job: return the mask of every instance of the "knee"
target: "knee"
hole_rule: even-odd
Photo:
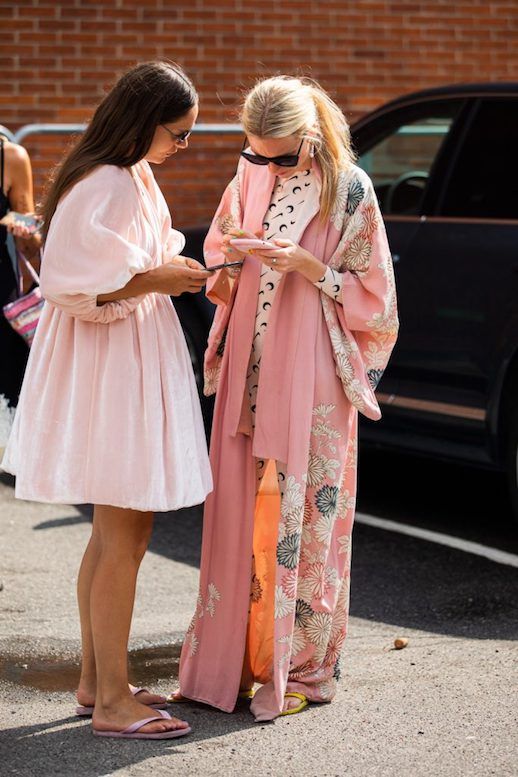
[[[102,542],[101,552],[103,556],[119,564],[130,564],[137,567],[139,566],[147,550],[150,538],[149,532],[133,532],[125,537],[120,537],[114,542],[111,538]]]
[[[136,539],[133,549],[133,559],[135,563],[140,564],[147,550],[149,543],[150,539],[150,535],[145,535]]]
[[[102,557],[112,563],[139,565],[147,549],[150,540],[153,524],[153,515],[131,510],[101,506],[96,506],[94,510],[94,523],[97,529],[97,539]]]
[[[144,527],[142,527],[138,532],[134,532],[127,544],[127,551],[132,560],[138,565],[140,564],[147,550],[150,541],[151,531]]]

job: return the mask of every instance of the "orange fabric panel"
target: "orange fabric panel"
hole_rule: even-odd
[[[276,555],[278,536],[278,526],[280,515],[280,496],[275,460],[269,460],[256,499],[253,546],[255,579],[253,583],[247,642],[247,667],[244,676],[252,676],[253,680],[263,684],[271,680],[274,644],[274,603],[276,566],[277,562]],[[262,593],[258,599],[254,594],[259,594],[259,585]]]

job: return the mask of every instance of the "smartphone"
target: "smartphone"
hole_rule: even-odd
[[[234,247],[244,252],[250,253],[259,250],[278,250],[279,246],[264,240],[248,238],[232,238],[229,242]]]
[[[233,267],[237,267],[237,266],[241,267],[243,263],[243,259],[238,261],[234,261],[206,267],[207,271],[214,271],[219,270],[225,268]]]
[[[32,214],[24,214],[14,211],[10,211],[0,220],[0,224],[7,226],[11,226],[18,222],[20,222],[34,233],[40,230],[43,225],[42,220]]]

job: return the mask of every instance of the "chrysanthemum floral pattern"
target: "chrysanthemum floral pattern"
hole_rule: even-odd
[[[320,402],[313,409],[310,448],[306,476],[287,475],[281,505],[277,551],[277,574],[274,609],[276,622],[280,622],[285,634],[287,627],[291,632],[291,644],[286,641],[279,645],[275,662],[284,671],[288,671],[287,658],[289,654],[288,682],[309,683],[318,690],[320,700],[331,700],[336,690],[335,668],[346,633],[348,594],[348,584],[344,588],[344,579],[348,579],[350,559],[350,537],[355,501],[356,433],[344,438],[337,420],[341,411],[334,402]],[[347,353],[354,351],[346,345]]]
[[[199,642],[193,630],[186,635],[186,644],[188,648],[189,654],[190,656],[194,656],[196,653],[198,648]]]
[[[281,514],[284,519],[294,515],[299,515],[303,509],[304,503],[304,495],[301,484],[296,482],[295,478],[291,475],[287,477],[285,490],[281,505]]]
[[[196,653],[199,643],[196,633],[196,628],[200,620],[204,617],[206,613],[212,618],[215,616],[217,604],[221,599],[220,593],[214,583],[209,582],[205,596],[200,590],[198,594],[195,612],[189,626],[186,636],[186,644],[188,644],[189,653],[192,657]]]
[[[322,515],[329,518],[334,519],[336,516],[338,508],[338,501],[339,491],[337,487],[333,485],[328,485],[326,484],[321,487],[317,493],[315,501],[317,508]]]
[[[331,221],[336,229],[340,230],[342,226],[345,212],[347,207],[348,191],[349,184],[347,176],[343,175],[339,177],[337,188],[337,192],[331,214]]]
[[[321,660],[325,654],[331,629],[332,619],[330,613],[320,612],[314,612],[305,630],[306,635],[309,641],[318,648],[318,660]]]
[[[295,657],[303,651],[307,647],[308,641],[304,629],[299,626],[295,625],[293,632],[292,643],[292,656]]]
[[[288,571],[283,575],[282,580],[282,587],[286,595],[291,599],[295,600],[296,595],[297,591],[297,587],[298,577],[296,568]]]
[[[297,533],[287,535],[277,544],[277,560],[280,565],[289,569],[294,569],[298,564],[300,545],[300,535]]]
[[[337,373],[342,383],[346,396],[359,411],[372,417],[380,414],[374,394],[387,363],[397,335],[398,327],[396,292],[390,250],[377,252],[376,264],[372,266],[374,238],[377,232],[384,229],[375,193],[370,179],[358,168],[342,173],[338,186],[339,195],[335,204],[342,209],[341,240],[329,263],[330,267],[349,276],[343,283],[357,293],[349,281],[352,275],[355,285],[360,288],[365,284],[365,290],[370,289],[370,275],[381,272],[386,286],[382,299],[382,310],[378,301],[371,314],[367,314],[361,322],[348,315],[347,308],[347,289],[342,296],[343,307],[321,292],[321,302],[333,349]],[[340,219],[335,208],[332,219],[335,226]],[[366,291],[365,296],[367,312],[369,295]]]
[[[275,591],[275,618],[278,619],[285,617],[293,612],[295,604],[295,600],[287,595],[281,586],[276,586]]]
[[[347,213],[352,216],[365,196],[365,190],[360,180],[356,178],[353,178],[349,185],[348,189],[346,209]]]
[[[262,597],[263,593],[263,589],[260,581],[255,572],[252,577],[251,590],[250,596],[252,602],[256,603],[260,601]]]

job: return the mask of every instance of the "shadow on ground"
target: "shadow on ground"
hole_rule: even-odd
[[[126,769],[156,756],[171,756],[170,769],[176,769],[175,756],[185,754],[184,746],[198,743],[198,748],[203,748],[203,742],[239,731],[258,727],[247,709],[240,709],[231,715],[193,704],[184,704],[180,715],[190,720],[194,732],[186,737],[165,741],[130,741],[93,738],[90,728],[90,722],[74,722],[69,718],[26,726],[16,727],[16,716],[12,715],[14,727],[0,732],[0,756],[2,760],[1,772],[3,776],[20,775],[24,777],[40,777],[46,774],[80,777],[99,777],[113,773],[124,774]]]
[[[351,601],[351,614],[360,618],[450,635],[486,639],[518,639],[518,569],[493,562],[471,554],[426,541],[358,524],[354,529]],[[370,451],[361,456],[358,510],[480,542],[514,552],[518,551],[518,532],[510,514],[510,508],[502,479],[496,474],[425,459]],[[202,508],[196,508],[157,516],[150,550],[173,560],[199,566],[202,522]],[[39,524],[35,530],[48,530],[91,518],[91,507],[81,506],[79,515]]]

